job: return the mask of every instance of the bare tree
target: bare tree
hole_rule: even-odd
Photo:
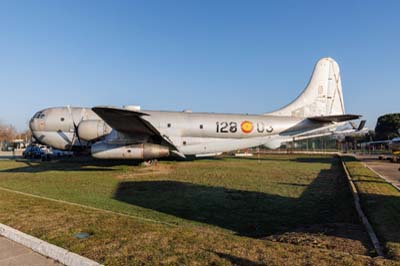
[[[12,125],[7,125],[0,122],[0,141],[12,141],[15,137],[17,133],[17,132],[14,126]]]
[[[30,141],[32,137],[32,133],[30,129],[26,129],[25,131],[22,131],[17,134],[17,138],[21,139],[25,141],[29,141],[28,142]]]

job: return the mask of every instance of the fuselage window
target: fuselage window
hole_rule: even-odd
[[[64,117],[61,117],[60,120],[62,123],[64,121]]]
[[[203,129],[203,125],[201,123],[200,125],[200,129]]]
[[[169,124],[168,122],[167,127],[170,128],[171,126],[170,122]]]
[[[183,145],[186,145],[187,144],[186,141],[183,141]]]

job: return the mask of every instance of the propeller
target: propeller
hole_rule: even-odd
[[[357,129],[357,131],[361,131],[365,126],[366,122],[366,120],[362,120],[359,125]]]
[[[366,121],[367,120],[361,120],[360,125],[359,123],[358,128],[355,123],[351,121],[350,123],[349,121],[349,123],[355,131],[360,131],[365,127]]]
[[[72,110],[70,106],[68,104],[67,108],[71,118],[73,124],[74,130],[74,132],[73,137],[71,141],[70,150],[72,149],[73,145],[77,139],[79,144],[81,147],[82,143],[78,133],[78,128],[79,124],[83,119],[83,114],[85,111],[85,109],[83,107],[81,110],[81,114],[80,119],[78,123],[75,123],[75,119],[74,119]]]

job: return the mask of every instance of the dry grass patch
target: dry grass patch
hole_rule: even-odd
[[[161,164],[157,163],[156,165],[138,167],[138,168],[131,172],[127,171],[117,176],[116,178],[120,180],[129,179],[133,179],[137,177],[151,177],[161,175],[167,175],[171,173],[175,168],[173,165]]]

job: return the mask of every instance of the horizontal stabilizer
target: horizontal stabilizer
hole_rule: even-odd
[[[334,122],[341,122],[353,120],[358,119],[362,116],[361,115],[345,114],[343,115],[337,115],[325,116],[309,117],[308,119],[312,121],[325,123]]]

